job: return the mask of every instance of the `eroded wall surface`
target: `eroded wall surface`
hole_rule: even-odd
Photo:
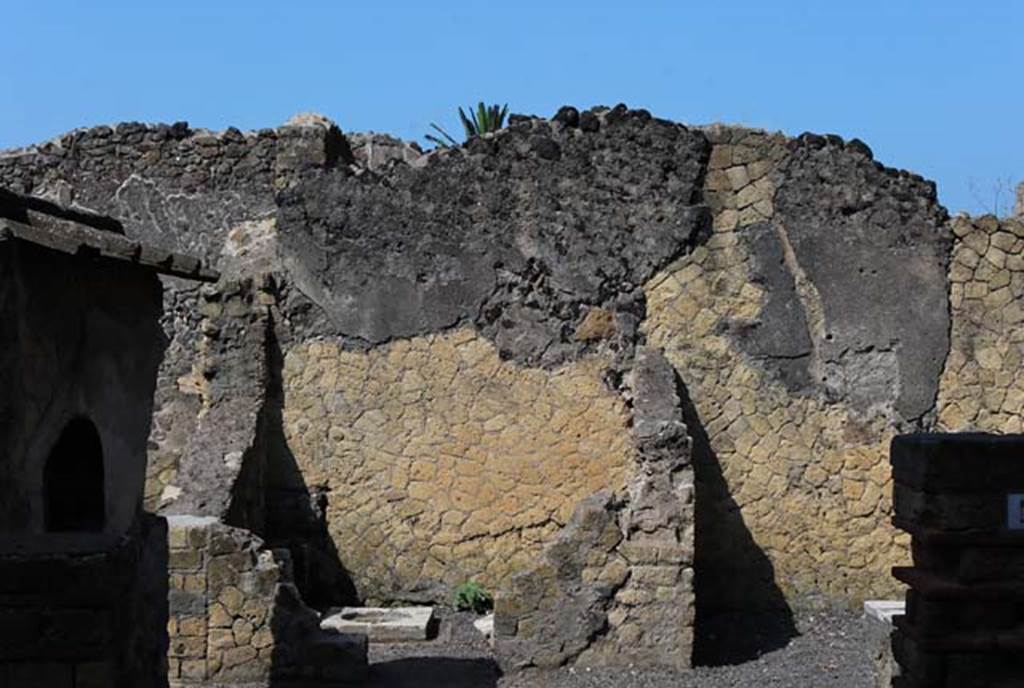
[[[906,540],[888,526],[891,507],[887,442],[898,428],[912,428],[931,413],[947,341],[945,266],[949,237],[931,187],[907,174],[878,168],[863,145],[809,136],[797,140],[739,129],[713,128],[707,132],[715,143],[706,180],[706,198],[716,212],[711,239],[647,284],[649,317],[643,326],[651,344],[663,347],[688,387],[693,404],[692,423],[707,435],[698,452],[698,569],[698,599],[715,608],[777,605],[783,597],[795,601],[857,600],[894,591],[888,568],[906,558]]]
[[[243,494],[247,505],[303,522],[363,597],[402,599],[436,596],[465,575],[498,585],[545,548],[582,498],[604,487],[636,500],[628,489],[643,467],[629,378],[640,345],[661,351],[676,371],[696,482],[695,564],[698,603],[709,610],[821,603],[851,603],[892,592],[888,568],[906,557],[906,543],[890,526],[887,440],[897,431],[955,425],[954,404],[967,425],[1012,421],[962,406],[994,368],[1012,370],[1011,321],[969,332],[967,322],[989,320],[1004,276],[973,273],[957,297],[967,238],[956,244],[930,182],[878,164],[861,142],[809,135],[796,138],[739,128],[690,129],[619,107],[582,112],[565,107],[551,121],[517,117],[507,130],[453,151],[424,155],[391,139],[345,138],[331,124],[313,119],[251,134],[130,125],[77,132],[45,146],[0,156],[1,183],[72,199],[122,216],[130,233],[215,257],[231,279],[250,276],[263,295],[234,312],[175,284],[168,291],[165,326],[172,338],[159,385],[147,493],[152,505],[223,517]],[[216,418],[217,395],[249,397],[226,439],[195,440],[196,429]],[[952,365],[971,358],[990,339],[1000,355],[975,368]],[[264,384],[233,384],[251,373],[262,349],[267,357]],[[267,470],[241,474],[252,457]]]
[[[603,489],[580,501],[569,520],[532,564],[511,578],[496,599],[494,640],[499,659],[508,670],[557,667],[568,663],[690,667],[696,609],[693,588],[694,542],[694,479],[690,437],[684,419],[676,372],[660,352],[642,347],[625,382],[632,400],[633,422],[630,432],[638,449],[627,488],[619,494]]]

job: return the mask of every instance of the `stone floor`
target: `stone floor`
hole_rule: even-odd
[[[866,646],[861,614],[842,611],[803,615],[793,619],[779,615],[718,618],[702,629],[701,652],[709,665],[684,673],[639,667],[611,669],[566,669],[550,672],[501,677],[489,646],[472,624],[475,615],[438,610],[438,635],[428,642],[370,644],[370,685],[374,688],[681,688],[768,686],[791,688],[869,688],[873,686],[872,665]]]

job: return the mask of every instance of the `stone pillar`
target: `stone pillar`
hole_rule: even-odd
[[[214,685],[222,687],[276,685],[275,681],[301,681],[311,687],[357,685],[366,678],[366,636],[331,634],[320,631],[318,613],[306,607],[291,580],[286,553],[264,549],[262,541],[246,530],[230,527],[211,517],[171,516],[169,522],[169,678],[171,688]]]
[[[894,686],[909,688],[960,688],[1020,685],[1024,672],[1024,436],[999,436],[980,434],[920,434],[895,437],[890,448],[894,479],[894,524],[912,535],[913,566],[893,568],[894,577],[908,585],[906,616],[897,617],[892,649],[902,671]]]
[[[567,524],[550,543],[535,567],[516,575],[495,600],[495,647],[499,662],[506,671],[549,669],[570,664],[585,666],[632,665],[690,668],[694,625],[693,560],[694,549],[693,486],[690,439],[685,425],[674,370],[659,351],[641,348],[627,377],[633,404],[633,430],[637,451],[637,466],[624,494],[598,493],[581,501]]]

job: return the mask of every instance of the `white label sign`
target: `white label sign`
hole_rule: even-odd
[[[1010,530],[1024,530],[1024,494],[1009,494],[1007,502],[1007,525]]]

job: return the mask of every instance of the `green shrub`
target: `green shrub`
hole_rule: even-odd
[[[508,104],[501,107],[495,104],[487,108],[481,100],[475,111],[470,107],[468,117],[461,107],[457,108],[459,116],[464,129],[465,140],[485,133],[497,131],[503,127],[508,110]],[[444,129],[431,121],[430,126],[443,138],[430,134],[425,135],[426,139],[434,143],[440,147],[447,148],[459,145]]]
[[[493,605],[493,600],[491,595],[486,591],[482,585],[474,581],[468,581],[461,584],[456,588],[454,600],[456,609],[460,611],[471,611],[478,614],[483,614],[489,611]]]

